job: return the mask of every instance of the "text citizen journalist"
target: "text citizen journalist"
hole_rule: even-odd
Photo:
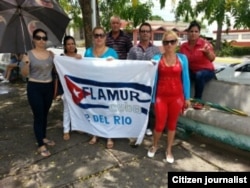
[[[197,178],[185,176],[174,176],[172,177],[172,181],[173,183],[182,184],[186,184],[197,183],[206,185],[209,184],[217,184],[224,183],[222,184],[228,183],[232,184],[231,183],[235,184],[240,183],[247,184],[247,178],[246,176],[244,177],[235,176],[231,177],[215,177],[211,178],[207,176],[204,176],[204,178],[198,177]]]

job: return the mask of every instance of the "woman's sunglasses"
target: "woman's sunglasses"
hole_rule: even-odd
[[[105,34],[94,34],[94,38],[97,39],[98,37],[103,38],[105,37]]]
[[[36,36],[38,35],[34,36],[35,41],[36,40],[40,40],[47,41],[48,40],[47,36],[42,36],[44,37],[40,36]]]
[[[177,40],[166,40],[162,41],[162,42],[164,46],[171,44],[172,45],[176,44]]]

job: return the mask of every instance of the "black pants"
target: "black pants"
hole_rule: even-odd
[[[149,129],[153,130],[154,129],[155,119],[155,115],[154,104],[151,103],[150,106],[149,114],[149,118],[148,122],[147,129]]]
[[[27,87],[27,93],[28,101],[31,107],[33,114],[33,121],[34,119],[33,125],[35,136],[37,141],[38,147],[44,145],[43,139],[46,138],[47,119],[49,110],[51,106],[53,98],[53,94],[54,90],[53,86],[53,82],[49,83],[44,83],[28,82]]]

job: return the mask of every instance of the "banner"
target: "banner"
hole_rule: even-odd
[[[120,60],[110,60],[99,58],[84,58],[79,60],[71,57],[55,55],[54,61],[64,92],[64,97],[67,101],[71,119],[71,129],[83,131],[93,135],[108,138],[137,138],[136,144],[140,144],[142,142],[148,122],[148,118],[149,110],[157,66],[150,61]]]

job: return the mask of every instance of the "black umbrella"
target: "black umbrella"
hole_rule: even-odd
[[[22,53],[27,51],[33,48],[32,37],[33,31],[37,28],[41,28],[45,30],[48,34],[48,46],[55,46],[61,44],[66,28],[70,20],[63,10],[55,0],[0,0],[0,53]]]

